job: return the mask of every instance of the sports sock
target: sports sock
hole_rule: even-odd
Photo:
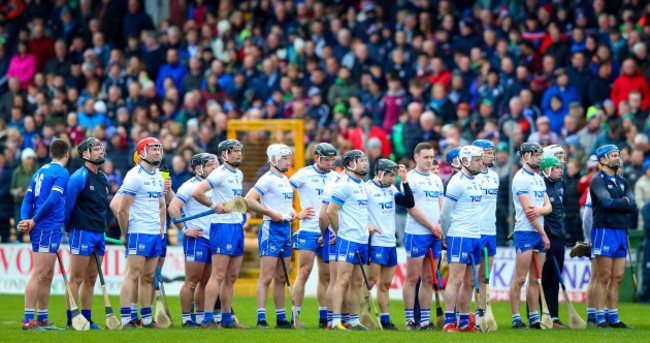
[[[588,320],[594,319],[593,320],[597,319],[596,318],[596,312],[595,308],[587,308],[587,312],[588,318],[587,316]]]
[[[328,314],[327,307],[319,307],[319,319],[322,320],[327,320],[328,318]]]
[[[597,323],[600,323],[605,321],[605,314],[604,310],[596,310],[596,319]]]
[[[423,327],[429,325],[430,321],[430,316],[431,310],[429,309],[421,309],[420,311],[421,315],[420,326]]]
[[[137,308],[138,307],[137,303],[131,303],[130,306],[130,316],[131,320],[136,320],[138,319]]]
[[[46,323],[48,320],[48,309],[43,309],[45,310],[38,309],[37,312],[37,322],[44,323]]]
[[[515,314],[513,314],[512,317],[512,324],[516,324],[514,323],[519,322],[521,321],[521,317],[519,313]]]
[[[299,316],[301,312],[301,307],[296,306],[296,310],[298,314]],[[294,317],[293,311],[291,311],[291,320],[293,321],[295,320]]]
[[[459,316],[459,323],[458,327],[461,329],[465,329],[469,324],[469,313],[461,313]]]
[[[221,322],[224,323],[229,323],[233,321],[232,318],[232,313],[230,312],[222,312],[222,317]]]
[[[286,312],[286,310],[284,309],[276,309],[276,320],[279,321],[287,321]]]
[[[332,313],[332,325],[333,327],[337,325],[338,324],[342,324],[341,318],[341,314]]]
[[[148,307],[146,308],[142,307],[140,311],[142,322],[143,326],[152,323],[152,307]]]
[[[327,316],[328,326],[331,326],[332,325],[333,317],[333,312],[331,311],[327,311]]]
[[[381,313],[380,316],[380,321],[383,323],[390,323],[390,314],[388,313]]]
[[[615,323],[619,322],[618,310],[616,309],[610,309],[608,313],[608,319],[610,323]]]
[[[605,320],[608,321],[609,321],[609,312],[610,310],[606,307],[604,308],[604,312]]]
[[[89,309],[85,310],[81,310],[82,315],[89,321],[91,321],[91,310]]]
[[[414,322],[414,310],[412,309],[405,309],[406,322],[408,323],[409,321]]]
[[[350,320],[350,314],[348,313],[344,313],[343,315],[342,313],[341,320],[343,325],[348,325]]]
[[[131,308],[129,307],[122,307],[121,309],[120,307],[121,321],[121,322],[123,326],[127,324],[132,320],[131,313]]]
[[[215,322],[221,322],[222,320],[222,313],[220,309],[218,310],[213,311],[214,319]]]
[[[455,324],[456,320],[456,316],[454,311],[446,311],[445,314],[445,325],[450,324]]]
[[[209,323],[213,321],[214,321],[214,316],[213,312],[208,311],[204,311],[203,323]]]
[[[183,324],[187,322],[191,322],[192,320],[191,313],[189,312],[183,312],[182,315],[182,322]]]
[[[539,321],[540,320],[539,313],[537,312],[530,312],[529,315],[529,324],[531,324]]]
[[[351,314],[350,316],[349,323],[351,326],[355,326],[360,324],[359,315],[357,314]]]
[[[258,321],[266,321],[265,310],[265,308],[258,308],[257,311],[258,317]]]
[[[196,323],[202,324],[205,316],[204,313],[206,312],[202,311],[197,311],[195,315],[196,319],[195,318]]]
[[[33,308],[27,309],[29,308],[25,308],[24,313],[24,322],[25,324],[29,323],[30,320],[34,320],[35,309]]]

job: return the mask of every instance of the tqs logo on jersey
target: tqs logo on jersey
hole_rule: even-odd
[[[284,196],[285,201],[286,200],[289,199],[293,199],[294,195],[293,192],[285,192],[281,194],[285,195]]]
[[[544,193],[546,192],[542,191],[533,191],[533,192],[535,196],[535,197],[539,198],[543,198],[544,197]]]
[[[367,200],[358,200],[359,207],[360,206],[367,206]]]
[[[471,202],[473,203],[477,203],[481,201],[482,196],[478,195],[480,196],[470,196]]]
[[[423,194],[424,192],[426,198],[439,198],[440,192],[436,191],[423,191]]]
[[[497,195],[497,189],[483,189],[485,195]]]
[[[234,196],[242,196],[243,192],[243,190],[241,189],[233,189]]]
[[[383,202],[379,203],[379,204],[382,209],[382,210],[391,209],[393,208],[393,202],[391,201],[387,202]]]
[[[159,192],[148,192],[149,198],[161,198],[163,195],[163,193]]]
[[[319,196],[323,194],[322,193],[324,192],[324,189],[322,189],[316,188],[316,190]]]

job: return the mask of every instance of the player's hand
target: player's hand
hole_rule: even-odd
[[[400,179],[403,183],[407,183],[408,182],[407,177],[407,169],[405,165],[401,164],[399,164],[398,167],[398,175]]]
[[[19,232],[24,233],[28,233],[34,228],[35,224],[35,222],[31,219],[27,219],[29,220],[21,220],[23,221],[19,222],[18,228],[19,226]]]
[[[164,182],[163,193],[165,196],[169,194],[172,185],[171,178],[167,178]]]
[[[442,239],[442,236],[441,225],[439,224],[432,226],[431,231],[432,233],[436,238],[438,240]]]
[[[187,229],[185,233],[184,234],[185,236],[193,238],[200,238],[202,234],[203,230],[199,229]]]
[[[217,203],[214,209],[214,212],[219,214],[223,214],[231,212],[229,211],[225,208],[225,202],[219,202],[221,203]]]
[[[542,209],[541,208],[530,205],[526,211],[525,212],[526,216],[530,222],[541,216]]]
[[[632,203],[631,202],[631,200],[626,196],[622,197],[627,200],[628,204]]]
[[[284,222],[285,220],[283,216],[279,213],[274,211],[270,211],[268,214],[268,218],[269,216],[271,220],[275,222]]]
[[[542,235],[542,237],[544,245],[544,249],[542,250],[546,251],[550,249],[550,240],[548,238],[546,234]]]
[[[310,206],[302,210],[298,215],[298,219],[302,220],[303,219],[310,219],[314,217],[316,213],[315,212],[314,208]]]
[[[370,224],[368,224],[368,227],[369,235],[372,235],[376,233],[379,235],[381,235],[381,231],[376,227]]]
[[[446,239],[442,238],[441,241],[442,246],[442,250],[447,250],[447,246]]]
[[[337,238],[336,234],[331,232],[330,235],[329,245],[335,245],[336,243],[336,238]]]
[[[319,241],[317,241],[319,245],[322,245],[324,242],[324,237],[321,235],[318,240]]]

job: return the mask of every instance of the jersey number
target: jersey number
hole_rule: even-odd
[[[40,194],[42,183],[44,175],[41,173],[36,177],[35,184],[35,197],[38,197]]]

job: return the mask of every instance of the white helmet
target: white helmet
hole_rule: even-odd
[[[471,145],[467,145],[462,147],[459,152],[458,159],[462,165],[466,167],[471,173],[475,175],[481,172],[480,168],[476,171],[470,170],[469,168],[471,161],[473,157],[484,157],[484,149],[476,146]],[[463,159],[467,159],[468,163],[466,164]]]
[[[289,156],[293,154],[290,147],[284,144],[276,143],[277,144],[272,144],[267,148],[267,152],[268,162],[274,166],[275,166],[280,159],[285,156]],[[275,163],[271,162],[273,157],[275,157]]]
[[[564,154],[565,152],[563,148],[559,145],[550,145],[542,149],[543,150],[542,159],[549,157],[556,157],[556,153],[560,153]]]

